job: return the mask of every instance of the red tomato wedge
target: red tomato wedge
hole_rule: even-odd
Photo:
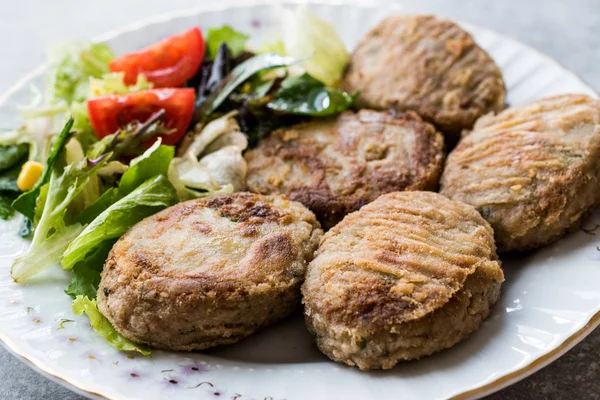
[[[205,51],[205,43],[200,29],[196,27],[158,42],[138,52],[130,53],[112,61],[109,65],[112,72],[125,72],[124,82],[129,85],[135,84],[138,74],[144,74],[149,81],[153,83],[155,88],[170,87],[180,87],[196,73],[203,60]]]
[[[161,109],[166,110],[163,119],[163,123],[167,129],[174,131],[167,135],[160,135],[163,139],[163,144],[175,146],[186,132],[193,115],[195,98],[194,89],[190,88],[181,89],[175,88],[165,88],[140,91],[122,95],[109,95],[92,98],[87,101],[87,107],[91,125],[96,135],[99,139],[116,132],[122,127],[133,121],[145,122],[148,118]]]

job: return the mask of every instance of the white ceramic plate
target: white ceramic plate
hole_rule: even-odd
[[[12,260],[25,250],[28,243],[16,237],[19,219],[0,224],[0,337],[11,350],[27,359],[43,372],[80,392],[112,399],[314,399],[406,399],[476,398],[496,390],[528,375],[560,356],[592,330],[599,323],[600,297],[600,251],[596,248],[597,238],[592,234],[578,232],[531,256],[504,260],[506,279],[501,300],[480,331],[452,349],[416,362],[405,363],[390,371],[366,373],[331,362],[313,346],[300,318],[296,317],[234,345],[203,353],[169,353],[156,351],[149,357],[119,353],[92,331],[86,318],[75,318],[70,310],[70,298],[63,293],[69,278],[57,267],[23,285],[15,285],[8,275]],[[463,24],[501,66],[509,91],[509,103],[518,104],[549,95],[572,92],[596,95],[591,88],[553,61],[530,48],[486,29]],[[166,17],[102,37],[118,53],[134,50],[190,26],[215,27],[226,23],[251,35],[255,44],[272,36],[277,27],[279,8],[266,5],[205,9]],[[313,10],[336,25],[348,48],[353,48],[364,31],[390,12],[386,9],[354,5],[312,4]],[[27,103],[29,83],[41,84],[40,69],[21,82],[0,99],[0,120],[3,126],[18,125],[16,105]],[[584,226],[595,227],[600,217],[597,212]]]

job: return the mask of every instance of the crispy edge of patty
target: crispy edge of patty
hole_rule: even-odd
[[[264,194],[281,192],[294,200],[304,204],[315,213],[325,229],[331,228],[347,214],[376,199],[379,195],[400,190],[437,190],[445,157],[443,136],[431,124],[424,122],[415,112],[396,113],[367,110],[361,110],[357,113],[345,112],[335,119],[330,119],[329,124],[341,124],[340,120],[352,118],[362,124],[386,124],[400,127],[412,132],[416,139],[412,149],[414,162],[409,171],[404,171],[376,168],[368,175],[347,183],[346,188],[350,187],[354,188],[350,194],[334,192],[326,181],[326,177],[329,172],[323,163],[322,152],[314,141],[298,143],[302,136],[302,129],[323,125],[322,121],[304,123],[274,131],[271,135],[261,140],[256,148],[247,152],[245,157],[248,163],[247,186],[252,192]],[[286,186],[291,183],[292,188],[281,188],[283,178],[272,174],[268,167],[273,163],[275,158],[281,158],[286,164],[301,162],[309,168],[311,180],[318,179],[319,184],[314,186],[305,184],[306,179],[285,181]],[[356,148],[346,149],[339,143],[334,143],[336,149],[346,155],[350,152],[358,152]],[[352,168],[361,169],[368,167],[368,161],[354,163]],[[255,182],[253,177],[261,177],[263,184]],[[339,126],[335,128],[339,134]]]
[[[441,20],[431,15],[394,15],[383,20],[366,34],[352,53],[351,60],[341,84],[348,92],[361,91],[357,104],[363,108],[384,109],[393,108],[400,111],[413,110],[450,136],[457,136],[465,129],[470,129],[478,118],[491,112],[497,112],[506,108],[506,90],[500,69],[486,51],[479,47],[471,35],[455,23],[448,20]],[[408,55],[414,53],[415,41],[422,34],[429,40],[442,40],[438,37],[444,35],[444,52],[437,53],[435,58],[409,59]],[[399,66],[393,65],[394,59],[387,62],[378,62],[365,58],[372,55],[372,42],[377,40],[386,44],[380,46],[379,54],[386,49],[390,54],[395,50],[389,42],[390,39],[397,39],[396,46],[407,46],[411,51],[405,49],[393,58],[398,60]],[[388,77],[396,72],[402,75],[397,80],[404,83],[412,81],[412,93],[406,95],[407,101],[402,103],[394,95],[393,81]],[[469,66],[451,67],[470,56],[474,58]],[[410,25],[400,34],[394,34],[395,28],[401,24]],[[383,81],[382,87],[379,92],[372,91],[378,78]],[[431,39],[431,33],[437,35],[435,39]],[[453,32],[453,36],[448,38],[448,32]]]
[[[158,349],[182,351],[200,350],[222,344],[233,343],[286,316],[300,305],[300,287],[304,277],[294,274],[287,281],[241,282],[231,279],[214,280],[209,278],[165,276],[160,275],[160,266],[152,265],[152,260],[142,257],[137,260],[129,260],[126,250],[132,245],[125,243],[130,230],[112,249],[106,264],[98,292],[98,306],[100,310],[123,336],[135,342],[147,344]],[[263,220],[286,224],[295,222],[289,212],[282,212],[281,208],[269,210],[258,206],[251,206],[241,212],[227,206],[231,198],[256,204],[263,196],[249,193],[237,193],[181,203],[150,217],[171,224],[183,219],[198,208],[210,207],[220,211],[224,218],[236,217],[240,223],[259,223]],[[291,202],[303,214],[298,216],[313,225],[310,235],[296,253],[300,261],[306,264],[311,260],[322,233],[320,226],[311,212],[299,203]],[[284,257],[291,252],[281,240],[276,240],[263,251],[274,252]],[[119,265],[131,274],[127,277],[114,271]],[[173,314],[181,316],[181,327],[173,318]],[[285,196],[275,195],[268,198],[283,199],[287,202]],[[145,265],[137,265],[138,261]]]

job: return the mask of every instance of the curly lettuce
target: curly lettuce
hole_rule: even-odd
[[[46,93],[49,104],[64,102],[68,105],[86,100],[89,90],[89,77],[100,78],[105,74],[110,73],[108,65],[114,58],[114,54],[106,44],[98,43],[70,42],[56,45],[50,48],[48,55],[50,67],[47,77],[47,84]]]
[[[27,252],[13,263],[11,275],[16,282],[20,282],[61,261],[62,255],[71,242],[83,231],[84,227],[78,222],[73,222],[71,213],[68,213],[68,209],[71,204],[85,188],[94,172],[103,165],[104,161],[100,161],[90,166],[86,158],[75,164],[65,165],[64,158],[64,152],[60,154],[58,164],[52,168],[49,182],[38,189],[40,193],[36,206],[36,213],[43,209],[36,225],[31,245]],[[39,199],[45,199],[41,205]]]
[[[87,214],[91,222],[108,207],[128,194],[157,173],[166,175],[173,152],[173,148],[164,148],[158,142],[141,156],[133,161],[123,182],[126,188],[112,197],[106,193],[116,189],[109,189],[100,196],[97,179],[97,172],[111,161],[119,154],[131,154],[132,150],[140,147],[153,132],[153,126],[158,123],[161,114],[159,113],[143,124],[133,124],[120,132],[94,144],[84,157],[81,147],[77,144],[70,153],[67,145],[73,120],[69,120],[62,132],[48,160],[42,176],[32,191],[24,193],[12,205],[34,223],[35,229],[31,245],[28,252],[14,262],[11,271],[12,276],[18,283],[55,264],[60,263],[66,248],[84,231],[86,222],[81,220],[81,214]],[[103,199],[102,208],[96,205]],[[95,212],[90,214],[89,208]],[[156,152],[155,158],[150,157]]]

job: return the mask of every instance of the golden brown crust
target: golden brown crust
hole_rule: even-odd
[[[364,368],[390,368],[400,359],[417,358],[452,345],[477,328],[497,298],[503,275],[495,249],[492,229],[473,207],[430,192],[402,192],[384,195],[346,218],[324,235],[319,248],[308,268],[306,280],[302,289],[308,326],[315,334],[320,348],[333,359]],[[480,317],[470,320],[463,330],[454,318],[462,318],[463,312],[439,312],[464,294],[467,280],[474,275],[481,286],[496,294],[480,304],[475,313]],[[447,323],[456,325],[456,334],[445,341],[438,337],[450,333],[437,330],[428,333],[424,327],[439,323],[430,317],[438,312],[446,315]],[[407,341],[418,329],[425,339],[417,348]],[[370,346],[362,346],[360,340],[366,337],[372,342]],[[461,301],[459,309],[470,306],[470,300]]]
[[[332,359],[365,370],[393,368],[399,361],[417,359],[451,347],[478,329],[489,314],[500,295],[501,283],[498,279],[497,267],[491,266],[491,268],[479,268],[466,279],[462,289],[455,294],[443,307],[439,308],[422,318],[408,322],[397,328],[374,330],[367,326],[353,326],[331,323],[319,314],[306,314],[306,326],[316,339],[319,348]]]
[[[264,196],[248,193],[235,194],[195,200],[176,205],[142,221],[125,234],[113,247],[104,269],[98,295],[98,307],[119,332],[129,339],[163,349],[180,350],[202,349],[218,344],[234,342],[287,315],[299,304],[299,289],[304,277],[306,264],[310,261],[322,232],[313,214],[299,203],[291,202],[282,196]]]
[[[395,115],[390,113],[363,110],[358,113],[346,112],[335,118],[314,121],[275,131],[268,137],[261,140],[256,148],[246,153],[248,165],[247,185],[251,191],[264,194],[280,192],[310,208],[326,228],[333,226],[346,214],[356,210],[384,193],[403,190],[436,190],[443,160],[443,137],[429,124],[423,122],[416,114],[411,112]]]
[[[433,123],[443,132],[458,135],[464,129],[471,128],[476,119],[489,112],[502,110],[505,106],[506,91],[500,71],[488,54],[477,45],[469,34],[452,22],[425,15],[396,15],[383,20],[365,36],[352,55],[351,61],[343,81],[344,88],[349,91],[360,91],[358,105],[366,108],[381,109],[414,110],[426,120]]]
[[[441,192],[450,198],[473,204],[494,228],[499,251],[516,251],[532,249],[553,242],[578,225],[591,208],[600,201],[600,193],[597,189],[600,179],[600,102],[583,95],[565,95],[544,99],[527,105],[511,108],[495,116],[490,115],[480,119],[476,124],[473,131],[466,135],[450,155],[442,179]]]

